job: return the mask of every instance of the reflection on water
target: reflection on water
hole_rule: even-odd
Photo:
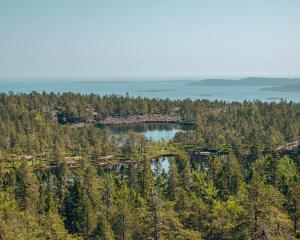
[[[177,132],[182,131],[187,131],[193,129],[194,127],[190,125],[186,125],[171,123],[145,123],[141,124],[116,125],[105,126],[109,131],[111,135],[119,136],[126,135],[130,130],[136,133],[143,134],[147,138],[157,141],[159,140],[163,140],[167,141],[173,138]],[[151,163],[151,168],[155,176],[159,176],[163,174],[168,174],[170,165],[170,161],[175,157],[169,157],[165,156],[149,160]],[[108,171],[112,171],[116,173],[123,175],[121,176],[126,176],[128,172],[133,171],[131,170],[135,168],[141,163],[123,163],[111,166],[105,169]]]
[[[131,131],[142,134],[146,137],[148,138],[156,141],[161,140],[165,140],[167,141],[173,138],[177,132],[189,130],[193,127],[189,126],[180,124],[170,123],[144,123],[142,124],[138,124],[118,125],[114,125],[106,126],[109,130],[112,135],[122,135],[127,133]]]
[[[149,130],[144,132],[143,135],[147,138],[154,140],[169,140],[173,138],[177,132],[182,131],[179,129],[174,129],[176,128],[169,130]]]
[[[170,161],[174,160],[174,157],[158,157],[160,158],[151,159],[151,168],[153,172],[154,176],[159,176],[163,175],[168,174],[170,165]],[[142,162],[138,162],[134,163],[122,163],[115,165],[106,166],[104,169],[100,168],[106,172],[113,172],[120,175],[124,176],[128,176],[135,169],[139,167],[142,167]]]
[[[151,165],[152,170],[156,176],[164,174],[169,172],[169,168],[171,159],[171,157],[159,157],[161,158],[153,159]]]

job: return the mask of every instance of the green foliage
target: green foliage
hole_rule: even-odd
[[[240,239],[242,234],[239,230],[243,221],[244,214],[245,210],[241,203],[234,197],[229,197],[226,202],[220,201],[216,201],[213,206],[212,212],[213,214],[212,216],[213,234],[215,238],[230,239]]]
[[[110,96],[84,95],[71,93],[51,94],[33,92],[29,94],[0,93],[0,239],[58,239],[140,240],[149,239],[158,240],[177,239],[192,240],[205,239],[209,240],[230,239],[290,239],[299,238],[300,200],[300,169],[299,148],[292,151],[278,151],[277,146],[296,139],[300,131],[300,111],[299,104],[283,101],[278,103],[246,102],[242,103],[200,100],[169,100],[134,98],[127,96]],[[122,137],[112,136],[106,128],[98,128],[95,123],[108,117],[122,117],[151,114],[171,114],[177,113],[185,122],[192,122],[195,127],[192,131],[178,132],[172,142],[153,142],[132,131]],[[162,170],[161,160],[153,161],[148,158],[171,154],[168,171]]]

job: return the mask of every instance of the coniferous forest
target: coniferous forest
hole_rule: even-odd
[[[53,239],[150,240],[186,240],[205,239],[209,240],[234,239],[238,240],[255,239],[289,240],[300,238],[300,160],[299,146],[300,124],[300,104],[292,102],[233,102],[198,100],[179,100],[135,98],[115,95],[105,96],[65,93],[61,94],[32,92],[28,94],[0,93],[0,239],[6,240],[25,239]],[[122,136],[111,135],[106,126],[100,126],[100,121],[109,118],[127,118],[133,116],[156,115],[176,115],[182,124],[193,125],[190,130],[178,132],[171,141],[154,141],[132,131]],[[168,172],[162,168],[160,156],[167,156],[169,160]]]

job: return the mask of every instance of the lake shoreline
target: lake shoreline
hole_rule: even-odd
[[[109,117],[98,122],[96,124],[101,126],[114,125],[126,125],[132,124],[153,123],[181,123],[182,121],[181,117],[179,115],[175,114],[154,114],[150,115],[146,114],[148,115],[136,115],[123,118],[119,117]]]
[[[182,120],[181,116],[177,114],[149,114],[145,115],[135,115],[127,117],[121,118],[123,117],[109,117],[102,120],[98,121],[85,122],[85,121],[74,123],[67,124],[73,128],[81,128],[85,126],[90,124],[94,125],[98,127],[119,126],[126,126],[142,124],[152,124],[150,123],[157,124],[177,124],[190,126],[195,124],[194,122],[190,122]]]

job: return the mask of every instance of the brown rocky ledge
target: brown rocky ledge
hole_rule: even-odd
[[[163,122],[176,123],[181,122],[181,118],[179,115],[175,114],[162,115],[160,114],[155,114],[151,115],[139,115],[131,116],[126,118],[122,118],[110,117],[105,119],[98,122],[98,124],[103,125],[111,125],[130,124],[146,123],[157,122]]]

